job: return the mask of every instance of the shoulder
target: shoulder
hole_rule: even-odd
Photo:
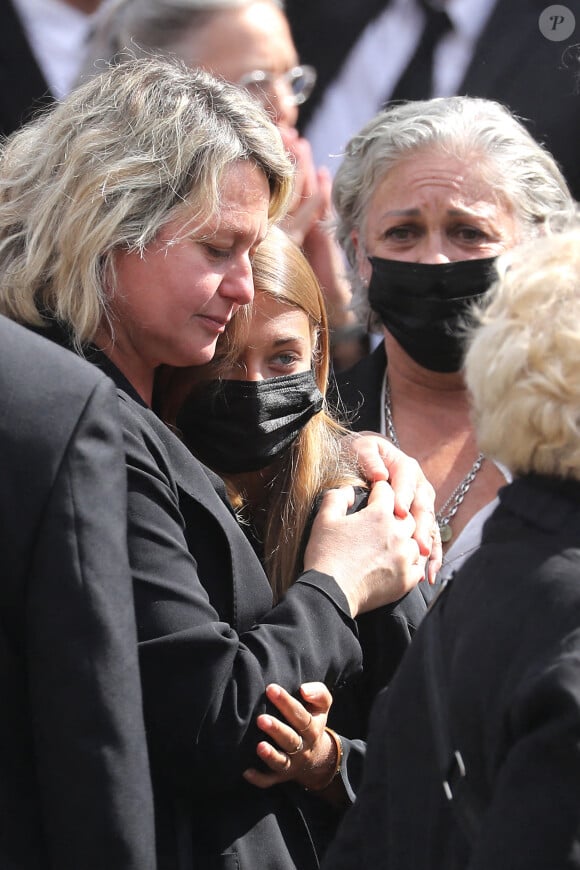
[[[100,404],[106,406],[106,413],[117,414],[113,384],[92,365],[71,352],[17,324],[0,316],[0,399],[3,410],[1,429],[6,437],[8,432],[15,433],[21,440],[23,450],[28,439],[38,444],[67,439],[93,396],[99,396]]]
[[[94,366],[78,357],[75,353],[64,348],[47,338],[0,315],[0,356],[2,363],[0,374],[4,380],[10,377],[15,381],[21,379],[24,384],[29,380],[40,389],[58,382],[64,375],[64,380],[60,382],[61,389],[71,392],[80,387],[91,388],[105,377]]]

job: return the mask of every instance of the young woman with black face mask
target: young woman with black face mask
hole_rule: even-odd
[[[241,523],[265,567],[276,600],[280,600],[301,573],[307,532],[323,491],[348,482],[356,488],[355,510],[365,502],[368,488],[355,463],[347,457],[341,443],[347,431],[337,421],[326,401],[330,354],[324,298],[314,274],[301,250],[280,230],[273,226],[253,256],[255,297],[245,316],[238,314],[218,343],[215,359],[207,366],[164,372],[160,380],[159,398],[162,415],[176,428],[191,451],[226,480],[229,497]],[[334,831],[344,805],[354,797],[362,764],[370,708],[378,690],[389,682],[430,600],[432,587],[423,582],[399,601],[357,618],[364,668],[336,691],[327,722],[340,734],[336,760],[341,775],[326,783],[319,796],[303,792],[300,805],[319,838],[319,853]],[[300,757],[274,756],[275,750],[261,759],[272,765],[272,780],[256,769],[247,776],[253,784],[272,784],[277,774],[300,781]],[[309,713],[296,720],[296,745],[301,745],[300,728]],[[284,713],[286,701],[271,700]],[[266,737],[275,740],[275,733],[266,729]]]
[[[448,576],[479,543],[483,523],[495,504],[497,489],[509,480],[509,473],[479,452],[470,418],[467,393],[462,373],[463,339],[472,304],[482,299],[494,278],[495,257],[521,240],[540,234],[548,213],[572,204],[567,185],[552,157],[505,108],[491,101],[466,97],[449,97],[399,105],[378,114],[350,141],[334,181],[333,199],[337,215],[337,234],[350,265],[354,299],[362,319],[385,338],[367,358],[337,377],[340,399],[351,414],[353,429],[380,431],[418,460],[436,490],[436,513],[444,548],[444,563],[439,577]]]

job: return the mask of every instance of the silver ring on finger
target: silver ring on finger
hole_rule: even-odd
[[[311,724],[313,719],[312,714],[308,714],[310,715],[309,721],[303,729],[299,729],[298,733],[301,734],[305,733],[307,731]]]
[[[304,745],[302,737],[300,737],[300,740],[298,745],[294,750],[290,751],[286,751],[287,756],[292,756],[302,751],[304,747]]]

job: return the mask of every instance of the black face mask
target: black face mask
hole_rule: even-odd
[[[323,397],[316,384],[312,371],[257,381],[222,380],[210,382],[189,397],[178,414],[176,422],[188,447],[206,464],[218,472],[237,473],[259,470],[266,467],[292,444],[306,423],[323,408]]]
[[[385,327],[414,361],[425,368],[436,372],[456,372],[461,368],[464,346],[464,329],[470,322],[469,313],[472,303],[479,301],[490,287],[496,277],[494,266],[496,257],[438,264],[420,264],[370,257],[372,272],[368,293],[371,308],[379,314]]]

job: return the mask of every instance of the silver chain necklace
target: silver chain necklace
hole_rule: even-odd
[[[470,469],[435,515],[440,531],[442,544],[452,540],[453,534],[450,523],[470,488],[484,460],[484,455],[479,453]],[[385,424],[387,436],[396,447],[400,449],[400,445],[393,421],[390,387],[387,377],[385,387]]]

